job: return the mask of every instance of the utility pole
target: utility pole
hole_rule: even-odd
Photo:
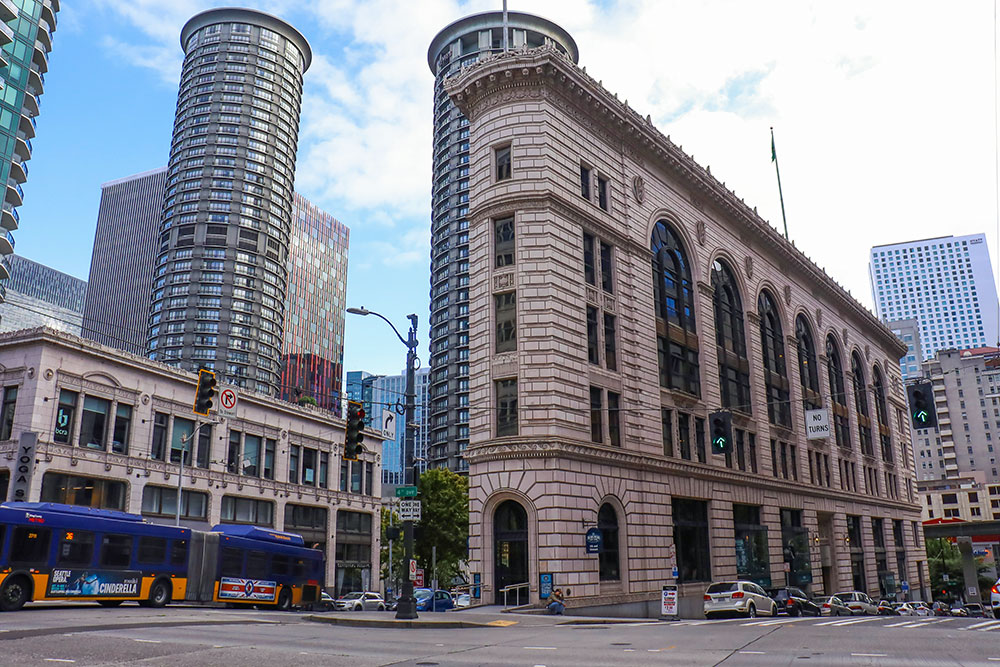
[[[414,448],[415,376],[418,342],[416,337],[418,321],[417,314],[409,314],[408,318],[410,323],[406,345],[408,349],[406,370],[404,459],[405,463],[404,479],[406,484],[410,486],[416,485],[414,462]],[[407,573],[402,586],[402,595],[397,605],[396,619],[417,619],[416,601],[413,594],[413,584]],[[407,565],[414,558],[414,522],[408,519],[404,524],[404,554]]]

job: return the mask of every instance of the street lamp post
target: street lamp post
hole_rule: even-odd
[[[379,313],[362,308],[347,308],[348,313],[365,316],[374,315],[386,322],[392,329],[399,339],[407,348],[404,422],[405,426],[404,449],[404,483],[409,486],[415,485],[416,479],[414,464],[414,445],[415,377],[418,341],[417,336],[418,318],[415,313],[407,316],[410,322],[408,337],[404,339],[392,322]],[[413,584],[407,572],[404,576],[400,596],[397,603],[396,619],[417,619],[416,601],[413,594]],[[404,538],[404,556],[407,566],[413,558],[413,520],[403,521]]]

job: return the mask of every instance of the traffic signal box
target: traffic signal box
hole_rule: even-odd
[[[923,381],[907,386],[907,392],[912,426],[916,429],[937,428],[937,419],[933,396],[933,386],[931,382]]]
[[[214,372],[202,369],[199,372],[195,401],[193,407],[193,413],[207,417],[213,405],[213,399],[216,393],[216,388],[217,384]]]
[[[732,426],[732,417],[730,412],[726,411],[717,411],[709,414],[709,419],[711,439],[711,449],[713,454],[725,455],[731,453],[733,445]]]
[[[349,460],[358,460],[359,456],[364,450],[362,443],[364,438],[363,432],[365,415],[365,411],[361,403],[349,401],[347,408],[347,420],[345,438],[344,459]]]

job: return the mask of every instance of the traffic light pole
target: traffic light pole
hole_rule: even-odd
[[[411,323],[406,344],[408,350],[407,357],[405,399],[405,430],[404,445],[405,481],[406,485],[412,486],[416,484],[414,461],[414,444],[415,376],[418,340],[416,336],[418,320],[417,315],[412,314],[407,316]],[[403,580],[401,594],[397,604],[396,619],[417,619],[416,601],[413,594],[413,583],[409,576],[409,563],[414,555],[414,526],[412,520],[405,520],[404,525],[404,556],[407,567]]]

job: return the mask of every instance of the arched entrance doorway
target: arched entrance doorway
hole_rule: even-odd
[[[501,503],[495,511],[493,524],[494,550],[494,576],[495,604],[504,604],[504,597],[500,590],[509,585],[528,583],[529,579],[528,568],[528,537],[527,514],[524,508],[516,501],[508,500]],[[528,591],[526,587],[510,592],[507,596],[507,604],[528,604]]]

